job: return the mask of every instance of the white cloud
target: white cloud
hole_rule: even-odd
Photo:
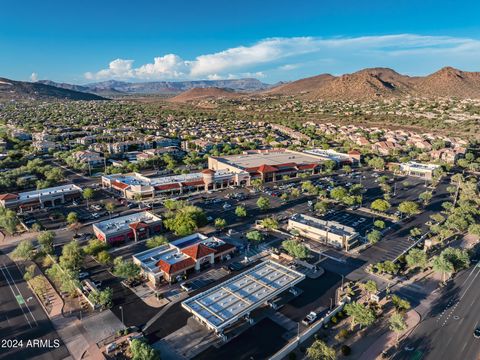
[[[85,75],[86,79],[90,80],[97,79],[95,80],[104,79],[114,79],[119,78],[123,79],[134,78],[134,71],[132,67],[134,60],[126,60],[118,58],[110,62],[108,69],[103,69],[95,73],[87,72]]]
[[[37,82],[38,80],[38,74],[36,72],[32,72],[32,74],[30,76],[30,80],[33,82]]]
[[[268,76],[269,72],[301,69],[306,62],[312,66],[316,63],[319,68],[325,65],[325,58],[336,60],[328,62],[333,70],[335,63],[347,63],[361,68],[365,63],[376,62],[375,66],[393,66],[380,62],[389,61],[396,65],[392,59],[404,58],[418,65],[422,60],[433,64],[439,61],[431,54],[441,54],[449,58],[476,59],[480,54],[480,41],[475,39],[440,36],[428,36],[412,34],[398,34],[396,35],[324,38],[314,37],[270,38],[262,40],[250,46],[238,46],[214,53],[200,55],[190,60],[182,59],[179,55],[171,54],[155,57],[153,62],[142,65],[137,68],[133,68],[133,60],[116,59],[110,63],[108,68],[95,72],[89,72],[84,75],[88,80],[117,79],[164,80],[173,79],[223,79],[249,76],[258,77]]]

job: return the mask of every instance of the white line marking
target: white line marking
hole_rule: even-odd
[[[1,271],[11,291],[14,296],[15,300],[20,308],[22,312],[30,327],[30,328],[34,328],[33,327],[25,312],[23,308],[18,302],[16,295],[12,286],[11,285],[9,280],[5,274],[3,267],[5,266],[3,263],[1,268],[0,266],[0,271]]]

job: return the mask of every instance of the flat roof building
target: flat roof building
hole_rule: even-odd
[[[65,202],[79,198],[82,194],[82,189],[74,184],[60,186],[18,193],[8,193],[0,195],[0,205],[5,208],[16,210],[28,210],[40,208],[51,207],[63,204]]]
[[[184,194],[218,189],[237,184],[238,182],[238,175],[226,170],[214,171],[208,169],[198,172],[185,174],[150,177],[145,176],[139,173],[119,174],[108,175],[102,176],[102,186],[120,194],[122,196],[128,199],[132,199],[139,195],[144,199],[153,198],[160,195],[180,194]]]
[[[350,227],[334,221],[327,221],[312,216],[301,214],[295,214],[289,219],[287,229],[290,230],[295,230],[301,236],[330,245],[348,250],[356,244],[359,235],[354,228]]]
[[[424,164],[412,161],[407,162],[399,164],[400,170],[408,175],[423,178],[429,180],[433,179],[434,171],[440,167],[440,165],[432,164]]]
[[[303,151],[308,154],[314,155],[324,159],[334,161],[338,165],[358,165],[360,161],[361,154],[357,151],[351,151],[347,153],[341,153],[331,149],[326,150],[317,148],[315,149],[307,150]]]
[[[138,241],[139,240],[148,238],[161,231],[162,229],[162,219],[151,212],[144,211],[106,220],[93,224],[93,230],[96,237],[101,240],[111,244],[132,240]]]
[[[269,182],[281,180],[286,176],[291,177],[295,177],[302,173],[316,174],[321,170],[321,166],[325,159],[315,155],[284,149],[274,149],[270,150],[257,150],[245,151],[243,154],[237,155],[214,157],[209,157],[208,162],[208,168],[215,171],[222,170],[227,170],[234,173],[242,174],[244,182],[237,185],[249,185],[252,179],[262,179],[263,182]]]
[[[182,302],[182,307],[194,315],[198,321],[219,335],[227,328],[243,318],[248,320],[251,312],[265,304],[271,299],[292,287],[304,279],[305,275],[273,261],[267,260],[217,285]]]
[[[162,278],[168,282],[174,282],[178,276],[182,276],[194,271],[199,271],[204,267],[229,258],[236,249],[234,245],[227,243],[223,240],[217,237],[209,237],[200,233],[196,233],[176,240],[164,245],[138,253],[133,256],[133,261],[140,266],[144,275],[148,278],[152,285],[157,286],[160,282]]]

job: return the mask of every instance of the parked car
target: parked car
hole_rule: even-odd
[[[318,314],[312,311],[302,320],[302,323],[307,326],[313,323],[317,318]]]
[[[193,288],[192,284],[188,282],[183,282],[180,286],[183,290],[187,292],[192,290]]]
[[[80,272],[78,276],[78,279],[81,280],[82,280],[89,277],[91,275],[87,272]]]

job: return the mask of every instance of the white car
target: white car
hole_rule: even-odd
[[[302,320],[302,323],[307,326],[313,323],[317,318],[318,314],[312,311]]]
[[[231,205],[228,203],[224,203],[223,208],[226,209],[231,208]]]

